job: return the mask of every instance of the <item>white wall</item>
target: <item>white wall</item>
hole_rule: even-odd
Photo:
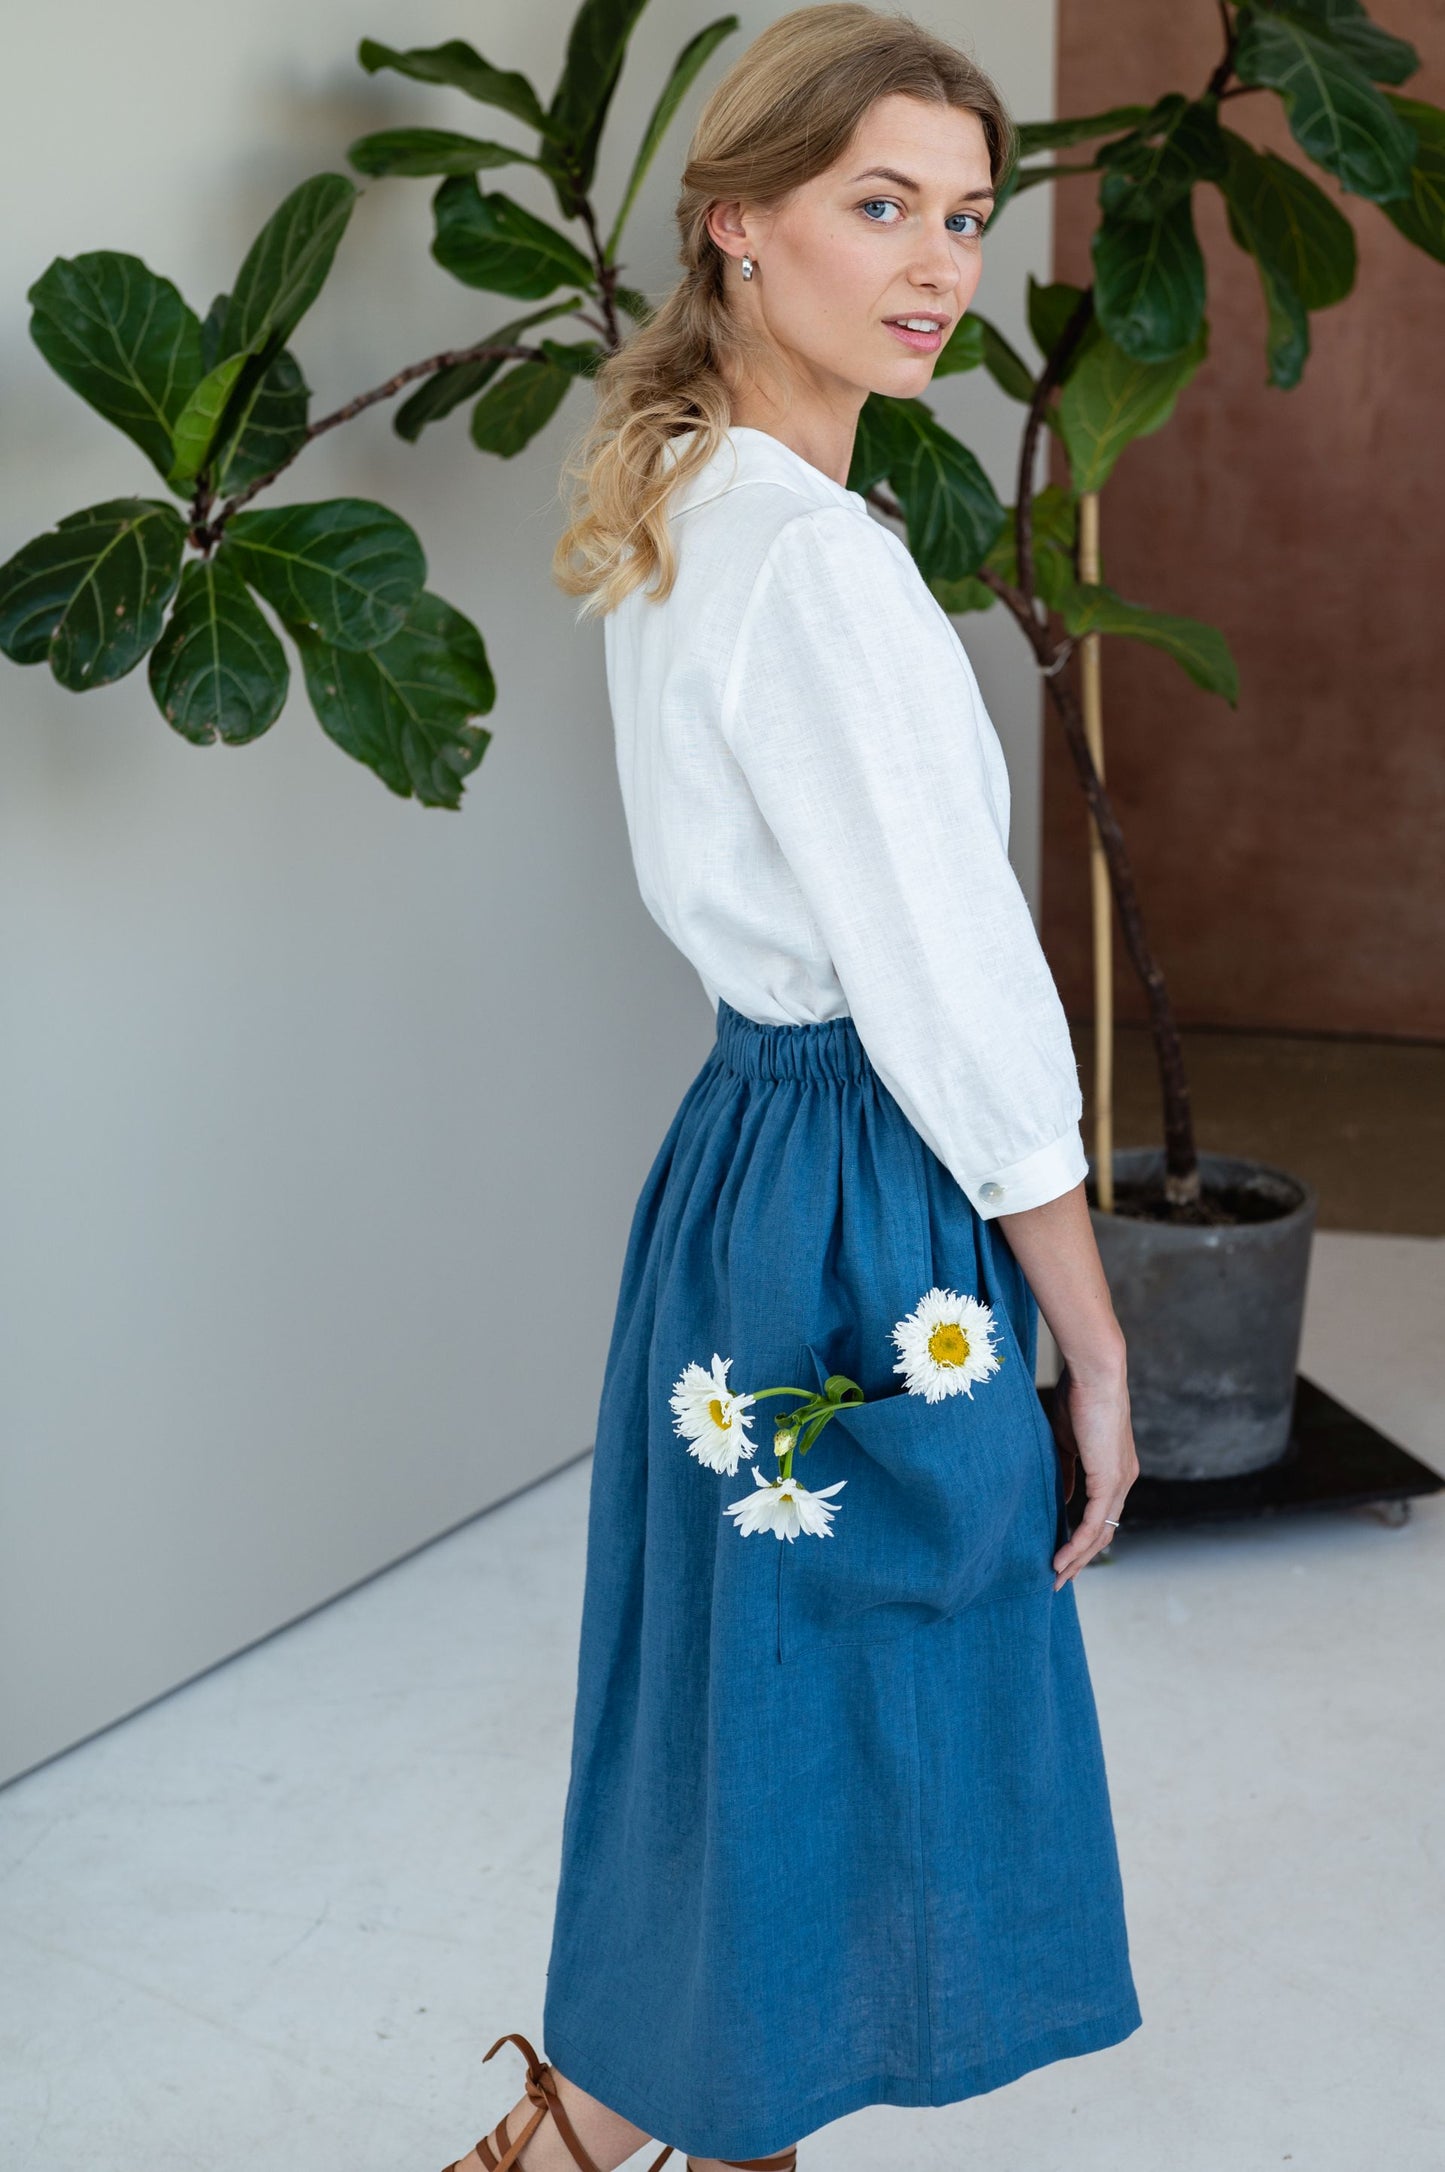
[[[580,419],[581,391],[521,460],[504,464],[470,450],[463,413],[406,448],[379,410],[309,450],[284,496],[365,495],[395,505],[421,533],[434,587],[480,623],[500,685],[491,746],[457,814],[400,801],[324,737],[301,696],[254,747],[197,749],[168,732],[138,672],[83,699],[0,658],[0,1778],[31,1767],[588,1448],[628,1220],[647,1165],[712,1036],[703,990],[637,901],[616,790],[598,628],[578,629],[546,569],[559,524],[555,462]],[[367,129],[409,119],[527,143],[506,117],[356,66],[361,34],[404,46],[462,36],[551,95],[569,11],[400,6],[152,0],[123,13],[86,1],[10,25],[0,133],[7,221],[0,235],[0,560],[67,513],[115,494],[163,494],[145,460],[52,376],[29,340],[25,289],[54,257],[106,246],[139,254],[204,311],[281,195]],[[330,286],[295,341],[321,414],[401,365],[502,322],[512,304],[466,293],[428,259],[430,184],[389,182],[365,191]],[[1012,629],[974,620],[970,641],[1014,764],[1016,859],[1028,885],[1036,865],[1037,696]],[[655,0],[623,77],[597,193],[608,220],[667,63],[705,15]],[[658,295],[675,275],[669,193],[700,100],[769,14],[755,11],[695,87],[632,222],[628,279]],[[1052,10],[1033,0],[980,27],[978,49],[1020,111],[1045,111],[1051,93]],[[1048,260],[1038,197],[1011,211],[980,302],[1017,336],[1024,263]],[[1008,478],[1018,413],[973,378],[939,386],[938,407]],[[542,215],[554,209],[539,179],[517,166],[493,181]]]

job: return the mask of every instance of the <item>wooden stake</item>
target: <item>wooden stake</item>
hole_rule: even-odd
[[[1113,1153],[1113,1035],[1112,903],[1107,862],[1098,828],[1091,815],[1089,821],[1095,1020],[1094,1105],[1094,1155],[1097,1207],[1106,1213],[1114,1210]],[[1090,754],[1101,781],[1105,774],[1103,736],[1100,637],[1093,632],[1084,638],[1081,650],[1081,686],[1085,734]],[[1098,585],[1101,579],[1099,501],[1097,493],[1086,493],[1079,499],[1079,572],[1084,585]]]

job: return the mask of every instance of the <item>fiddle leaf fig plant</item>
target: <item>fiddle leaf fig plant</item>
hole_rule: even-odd
[[[350,144],[347,161],[362,178],[432,179],[432,259],[463,286],[525,305],[472,346],[428,356],[319,419],[290,341],[329,275],[359,191],[345,174],[314,175],[282,203],[204,319],[138,258],[104,250],[54,262],[30,288],[32,337],[64,382],[137,445],[171,495],[115,499],[68,516],[0,567],[0,650],[78,692],[114,682],[147,658],[150,687],[169,725],[192,743],[246,743],[270,729],[286,701],[290,666],[268,610],[299,656],[307,695],[323,730],[399,795],[454,809],[491,736],[478,723],[496,696],[481,632],[427,587],[423,546],[400,516],[369,500],[342,499],[250,509],[319,435],[406,391],[392,425],[408,443],[466,406],[470,441],[480,452],[515,459],[651,309],[617,255],[628,215],[684,96],[739,18],[717,17],[682,46],[657,96],[606,239],[593,195],[602,132],[643,0],[582,0],[551,99],[462,40],[404,51],[364,38],[362,69],[459,92],[529,134],[530,146],[420,124],[382,129]],[[1070,661],[1085,636],[1134,639],[1169,655],[1196,684],[1234,703],[1238,673],[1220,631],[1123,596],[1080,568],[1080,503],[1102,491],[1131,443],[1164,427],[1209,353],[1207,268],[1193,222],[1196,189],[1219,191],[1233,242],[1255,262],[1264,306],[1264,383],[1282,391],[1299,384],[1310,352],[1310,316],[1347,298],[1357,273],[1355,229],[1307,166],[1259,148],[1229,122],[1250,96],[1277,98],[1299,153],[1337,190],[1371,202],[1425,255],[1445,260],[1445,113],[1399,94],[1418,57],[1354,0],[1216,0],[1222,51],[1206,84],[1096,113],[1023,125],[995,218],[1019,192],[1093,176],[1099,199],[1089,287],[1029,282],[1027,357],[981,316],[966,316],[937,360],[935,379],[982,369],[1023,411],[1013,503],[1005,507],[982,464],[923,401],[870,395],[860,414],[848,484],[900,528],[930,588],[950,614],[1003,606],[1031,648],[1103,847],[1128,955],[1144,986],[1162,1079],[1168,1211],[1205,1217],[1180,1045],[1162,969],[1149,946],[1124,836],[1089,749]],[[557,216],[543,217],[479,177],[524,163],[546,178]],[[1046,432],[1060,445],[1067,483],[1037,488]]]
[[[1264,383],[1277,391],[1298,386],[1309,358],[1311,315],[1345,301],[1356,281],[1356,229],[1307,167],[1257,147],[1228,122],[1251,95],[1277,97],[1297,149],[1337,190],[1372,203],[1424,255],[1445,261],[1445,113],[1396,93],[1420,65],[1413,47],[1372,21],[1360,0],[1217,0],[1223,50],[1202,91],[1168,90],[1152,104],[1027,125],[999,204],[1032,187],[1094,177],[1098,203],[1089,287],[1030,284],[1028,320],[1037,357],[1023,358],[982,319],[951,364],[949,344],[936,369],[981,367],[1024,409],[1013,507],[992,503],[924,402],[867,401],[849,482],[898,523],[941,605],[953,614],[1003,605],[1030,646],[1100,838],[1127,953],[1144,990],[1160,1074],[1165,1150],[1164,1207],[1175,1220],[1212,1220],[1215,1211],[1203,1197],[1180,1040],[1163,971],[1149,944],[1126,843],[1088,746],[1079,692],[1069,668],[1076,647],[1089,633],[1138,640],[1169,654],[1196,684],[1235,703],[1239,678],[1224,635],[1203,623],[1154,611],[1079,572],[1079,503],[1101,492],[1131,443],[1165,426],[1208,354],[1207,273],[1192,214],[1198,187],[1219,191],[1232,241],[1254,261],[1264,305]],[[1039,491],[1038,456],[1047,431],[1060,443],[1068,482]],[[938,445],[925,472],[909,456],[920,438]]]
[[[67,515],[0,565],[0,649],[17,664],[48,663],[58,683],[77,693],[112,684],[146,662],[150,692],[170,728],[193,745],[250,743],[276,723],[292,686],[286,636],[322,730],[398,795],[454,810],[492,735],[475,720],[492,710],[497,691],[482,634],[463,612],[429,590],[423,544],[397,512],[366,498],[256,505],[319,435],[411,387],[394,423],[407,440],[470,400],[473,444],[500,457],[515,457],[623,336],[619,310],[635,322],[649,314],[645,297],[620,285],[616,252],[625,218],[685,92],[738,17],[720,17],[684,45],[657,100],[606,245],[590,197],[603,126],[642,1],[586,0],[574,21],[559,82],[547,107],[523,74],[494,67],[462,41],[410,53],[363,40],[361,66],[459,89],[535,132],[536,150],[430,128],[383,130],[350,148],[359,175],[438,175],[433,254],[444,270],[475,289],[541,305],[505,322],[482,343],[415,362],[334,413],[313,420],[310,389],[290,342],[330,276],[360,191],[348,174],[319,173],[295,188],[263,226],[230,285],[201,317],[172,283],[135,256],[105,249],[54,260],[29,289],[31,337],[57,376],[140,450],[169,496],[120,497]],[[524,162],[544,172],[576,237],[476,181],[481,171]],[[583,313],[588,339],[531,338],[539,325]]]

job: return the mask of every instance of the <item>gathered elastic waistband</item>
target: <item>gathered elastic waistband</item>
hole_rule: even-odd
[[[786,1080],[825,1079],[862,1082],[872,1068],[851,1015],[819,1022],[778,1024],[755,1021],[718,999],[716,1053],[726,1068],[738,1075],[751,1078]]]

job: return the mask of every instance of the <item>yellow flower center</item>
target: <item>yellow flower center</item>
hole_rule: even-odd
[[[939,1324],[930,1334],[928,1345],[930,1357],[938,1365],[961,1365],[967,1362],[970,1352],[969,1342],[960,1324],[953,1321],[946,1321]]]
[[[731,1415],[724,1412],[720,1399],[715,1398],[710,1401],[708,1408],[710,1416],[714,1424],[720,1429],[727,1429],[731,1423]]]

